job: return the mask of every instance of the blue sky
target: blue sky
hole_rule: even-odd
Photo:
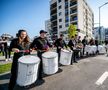
[[[33,37],[39,34],[40,29],[45,29],[45,20],[49,19],[50,17],[50,10],[49,1],[51,0],[0,0],[0,36],[3,33],[10,33],[10,34],[15,36],[15,35],[19,29],[23,29],[27,30],[28,33],[30,37]],[[108,2],[108,0],[87,0],[88,2],[88,3],[94,12],[94,15],[95,23],[98,23],[98,7],[106,2]],[[108,27],[108,4],[106,5],[105,6],[101,8],[101,25],[106,26],[104,27]]]

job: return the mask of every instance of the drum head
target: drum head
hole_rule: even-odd
[[[57,53],[55,52],[50,51],[43,53],[42,57],[47,58],[53,58],[57,57]]]
[[[39,63],[39,61],[40,61],[38,57],[29,55],[25,55],[27,56],[23,56],[18,59],[18,62],[25,64],[32,64]]]
[[[62,49],[60,50],[67,53],[71,53],[73,51],[65,50],[67,49]]]

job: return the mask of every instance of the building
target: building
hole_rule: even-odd
[[[65,38],[68,38],[67,32],[68,28],[69,25],[72,24],[76,25],[77,29],[78,31],[79,29],[78,35],[82,37],[83,38],[85,36],[92,37],[92,32],[93,28],[94,24],[93,26],[94,21],[94,17],[93,13],[91,9],[85,0],[51,0],[50,3],[50,15],[51,27],[51,31],[53,36],[51,36],[55,38],[59,37],[60,33],[63,33],[65,36]]]
[[[51,41],[52,39],[51,35],[52,37],[51,29],[51,23],[50,19],[48,20],[46,20],[45,23],[45,31],[47,31],[47,35],[46,35],[48,40]]]
[[[105,31],[105,40],[108,41],[108,28],[106,28]]]
[[[98,39],[100,41],[99,28],[99,27],[95,27],[93,31],[93,35],[94,39]],[[101,41],[105,41],[105,31],[108,29],[105,29],[102,25],[100,28],[101,32]]]

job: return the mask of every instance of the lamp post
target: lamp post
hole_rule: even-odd
[[[99,33],[100,39],[99,37],[100,41],[100,45],[101,43],[101,31],[100,24],[101,26],[100,19],[100,15],[101,17],[100,12],[101,7],[102,7],[107,4],[108,4],[108,2],[105,3],[99,7]]]

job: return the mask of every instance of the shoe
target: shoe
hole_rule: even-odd
[[[8,61],[8,59],[5,59],[5,61]]]
[[[76,61],[74,61],[74,63],[79,63]]]

